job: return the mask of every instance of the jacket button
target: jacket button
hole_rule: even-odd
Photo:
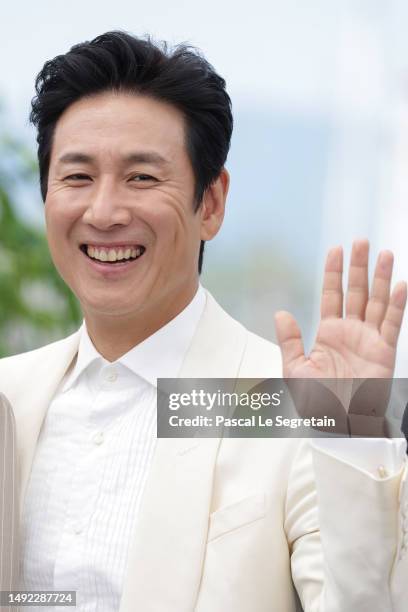
[[[93,441],[95,445],[101,445],[104,441],[104,433],[102,432],[97,432],[93,437]]]

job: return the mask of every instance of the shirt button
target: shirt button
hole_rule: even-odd
[[[117,380],[118,376],[118,374],[116,370],[107,370],[105,373],[105,380],[109,382],[114,382]]]
[[[74,529],[74,532],[76,535],[80,535],[82,532],[82,528],[80,526],[76,526]]]
[[[380,478],[386,478],[388,475],[387,471],[383,465],[381,465],[377,468]]]
[[[101,445],[104,441],[104,433],[102,432],[97,432],[93,437],[93,441],[95,445]]]

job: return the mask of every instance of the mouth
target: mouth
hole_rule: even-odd
[[[85,256],[93,262],[105,266],[120,266],[127,265],[141,258],[147,249],[142,245],[127,245],[115,247],[102,247],[85,244],[81,244],[79,248],[83,252]]]

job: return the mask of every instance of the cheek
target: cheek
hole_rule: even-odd
[[[47,199],[45,207],[45,216],[46,234],[50,252],[54,261],[58,266],[59,269],[68,267],[72,255],[67,255],[67,250],[71,248],[68,242],[70,229],[74,221],[69,213],[69,208],[59,206],[57,202]]]
[[[161,201],[152,197],[151,206],[147,206],[145,209],[146,214],[144,218],[147,223],[154,229],[156,234],[163,242],[176,243],[179,247],[183,246],[186,247],[189,243],[199,241],[200,231],[200,218],[198,213],[194,213],[192,202],[170,197],[163,198]]]
[[[47,229],[53,234],[58,234],[59,238],[62,238],[63,234],[68,232],[70,227],[73,225],[80,215],[80,207],[73,202],[72,199],[64,198],[62,194],[57,197],[47,196],[45,204],[45,220]]]
[[[200,239],[200,233],[199,226],[196,222],[195,218],[190,218],[173,214],[169,214],[161,216],[154,226],[156,237],[156,257],[168,267],[189,267],[189,262],[194,261],[194,254],[198,247]]]

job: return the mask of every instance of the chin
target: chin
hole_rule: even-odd
[[[88,312],[94,316],[100,315],[101,316],[126,317],[136,313],[143,305],[143,303],[139,303],[139,300],[133,299],[129,304],[129,297],[127,294],[127,299],[122,302],[119,300],[104,300],[100,298],[96,300],[87,299],[80,301],[84,311]],[[111,294],[108,298],[112,298]]]

